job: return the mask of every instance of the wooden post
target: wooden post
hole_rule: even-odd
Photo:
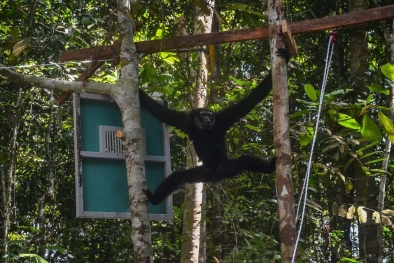
[[[285,48],[285,40],[282,34],[282,0],[268,0],[268,11],[267,9],[271,59],[271,66],[273,82],[274,120],[274,145],[276,154],[278,158],[276,164],[276,172],[277,180],[276,184],[277,190],[278,212],[280,236],[281,254],[282,262],[291,262],[296,242],[296,229],[294,207],[294,193],[292,181],[291,156],[291,152],[289,130],[289,104],[287,80],[287,66],[285,61],[276,55],[277,48]],[[297,262],[297,256],[294,261]]]

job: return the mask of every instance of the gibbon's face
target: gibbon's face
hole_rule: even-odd
[[[194,124],[195,128],[202,130],[211,130],[215,122],[215,118],[213,113],[212,111],[204,110],[199,112],[198,112],[197,116],[195,116],[194,120]]]

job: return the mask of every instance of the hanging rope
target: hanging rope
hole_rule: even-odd
[[[317,114],[316,122],[313,139],[310,152],[308,165],[304,182],[301,192],[300,197],[298,204],[296,216],[296,221],[302,206],[302,210],[300,223],[297,237],[294,251],[293,252],[292,262],[294,262],[299,241],[304,220],[307,200],[308,185],[310,176],[310,169],[311,171],[313,153],[319,126],[322,105],[323,105],[324,94],[330,65],[334,48],[334,44],[336,40],[337,34],[337,30],[334,30],[331,34],[328,43],[326,59],[324,74],[321,89],[320,99]]]

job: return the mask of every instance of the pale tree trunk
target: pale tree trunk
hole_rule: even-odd
[[[382,211],[384,208],[384,200],[386,191],[386,183],[387,177],[384,173],[380,178],[379,192],[378,201],[377,211]],[[391,31],[391,33],[385,29],[385,38],[391,54],[391,64],[394,64],[394,19],[393,21]],[[377,234],[378,256],[378,263],[382,263],[384,258],[383,255],[383,244],[382,227],[381,223],[378,227]],[[387,172],[390,155],[392,144],[390,140],[386,139],[386,143],[384,152],[383,157],[382,169]],[[391,85],[390,96],[389,107],[394,109],[394,87]],[[389,116],[391,120],[394,120],[394,112],[390,110]]]
[[[133,40],[133,29],[132,24],[129,18],[130,14],[129,0],[119,0],[118,5],[118,17],[121,40],[120,55],[120,63],[122,67],[122,74],[120,79],[117,84],[98,83],[94,82],[68,81],[58,80],[19,74],[11,70],[4,68],[0,68],[0,74],[4,76],[21,87],[29,87],[33,86],[53,90],[60,90],[64,92],[84,92],[110,95],[116,102],[122,112],[123,134],[120,136],[123,142],[126,159],[127,181],[128,186],[132,228],[132,238],[134,253],[134,262],[139,263],[153,262],[153,258],[150,225],[148,209],[148,199],[143,191],[146,187],[146,183],[142,137],[140,107],[138,93],[138,68],[139,58]]]
[[[0,246],[0,258],[1,262],[8,263],[9,261],[9,257],[8,234],[10,226],[10,219],[12,203],[12,192],[15,182],[15,169],[16,161],[17,139],[19,124],[19,108],[21,100],[22,90],[23,89],[19,88],[17,99],[15,106],[15,114],[13,120],[14,121],[13,125],[12,136],[9,145],[8,149],[9,159],[8,172],[4,165],[0,165],[0,169],[1,195],[0,216],[0,220],[1,224],[0,230],[2,242]],[[0,152],[4,150],[0,148]],[[3,154],[4,157],[8,154]]]
[[[195,183],[193,184],[186,184],[185,189],[185,199],[183,225],[183,236],[181,250],[181,263],[194,262],[205,262],[205,238],[200,238],[205,236],[205,221],[201,221],[203,212],[202,208],[203,202],[203,183]],[[191,94],[191,100],[192,108],[197,108],[204,107],[207,94],[207,81],[208,75],[206,55],[201,51],[198,56],[198,71],[191,71],[196,80],[196,85],[195,89]],[[201,9],[197,8],[194,23],[194,34],[210,33],[212,24],[212,7],[215,1],[206,1],[207,8],[210,12],[209,15],[205,14]],[[189,168],[196,166],[197,157],[191,146],[191,142],[188,140],[188,146],[186,167]]]
[[[120,59],[120,63],[122,67],[121,78],[116,85],[112,84],[90,82],[68,81],[57,80],[40,77],[19,74],[8,69],[0,68],[0,74],[7,77],[9,81],[11,81],[23,87],[29,87],[34,86],[52,90],[56,89],[66,92],[83,92],[103,94],[108,94],[115,100],[122,114],[123,132],[122,138],[126,159],[127,179],[128,185],[132,227],[132,238],[134,253],[134,262],[139,263],[153,262],[153,256],[151,244],[151,233],[148,209],[148,200],[143,191],[146,187],[146,183],[143,148],[139,98],[138,93],[138,64],[139,60],[133,40],[133,28],[130,19],[129,0],[119,0],[118,5],[118,18],[121,38]]]
[[[283,15],[282,1],[274,0],[269,0],[267,13],[268,15],[268,23],[270,39],[271,67],[273,83],[274,113],[274,145],[277,158],[276,167],[276,181],[278,209],[281,254],[282,262],[291,262],[295,248],[296,240],[296,230],[294,206],[294,192],[292,180],[291,155],[291,148],[289,132],[289,102],[287,80],[287,66],[283,59],[279,58],[276,54],[277,49],[285,47],[284,39],[281,33],[281,22]],[[296,256],[294,262],[298,262]]]
[[[153,254],[151,244],[151,232],[148,208],[148,201],[143,191],[146,187],[146,183],[141,121],[139,101],[138,77],[138,68],[139,58],[133,40],[133,26],[128,16],[130,16],[130,3],[134,3],[137,1],[119,0],[118,4],[119,8],[118,17],[121,38],[120,61],[122,67],[121,74],[121,78],[118,83],[119,87],[112,89],[111,95],[118,105],[122,113],[123,131],[123,135],[122,139],[125,152],[126,160],[127,179],[128,185],[132,227],[132,238],[134,253],[134,262],[141,263],[153,262]]]
[[[43,194],[37,199],[38,203],[38,216],[37,220],[38,226],[40,230],[37,239],[37,244],[39,244],[37,254],[44,257],[45,249],[45,244],[47,241],[45,237],[46,235],[46,222],[45,207],[49,200],[50,201],[54,194],[55,182],[55,165],[53,155],[57,153],[54,150],[54,146],[57,141],[56,137],[57,137],[56,132],[52,133],[53,129],[57,130],[55,126],[56,122],[54,106],[54,100],[53,91],[51,91],[50,98],[50,114],[48,122],[48,127],[46,128],[45,135],[46,164],[48,169],[47,188]],[[51,141],[51,136],[56,136],[52,139]]]
[[[350,44],[350,70],[352,82],[354,86],[353,89],[357,91],[362,90],[366,90],[365,81],[364,82],[368,69],[368,38],[366,30],[361,27],[357,27],[352,30]],[[356,205],[368,207],[370,209],[377,209],[377,199],[372,197],[378,192],[375,181],[375,178],[366,174],[363,170],[359,162],[353,162],[347,171],[349,177],[351,172],[355,177],[354,187],[356,195],[354,199]],[[358,225],[359,248],[360,258],[368,262],[377,262],[379,252],[377,245],[377,226],[372,219],[371,211],[369,209],[367,223]],[[350,2],[350,13],[367,9],[367,0],[356,0]],[[354,94],[354,99],[358,100],[358,94]]]

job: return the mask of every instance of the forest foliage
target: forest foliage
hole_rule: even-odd
[[[392,30],[392,21],[382,21],[366,25],[339,29],[323,101],[319,130],[315,130],[316,119],[328,42],[330,31],[295,36],[300,55],[289,62],[290,130],[292,146],[293,180],[297,201],[305,178],[313,135],[318,134],[313,156],[305,223],[298,248],[301,262],[362,262],[370,236],[360,230],[365,225],[382,226],[384,262],[394,262],[394,195],[393,180],[394,158],[383,156],[387,141],[394,141],[394,128],[390,104],[390,94],[394,81],[394,68],[386,34]],[[129,220],[101,220],[75,217],[75,174],[72,99],[59,106],[55,100],[62,92],[45,90],[38,87],[21,88],[0,76],[0,193],[0,233],[4,234],[4,214],[10,213],[9,232],[0,238],[0,252],[8,245],[8,253],[2,257],[12,260],[32,258],[54,262],[133,262]],[[61,51],[113,44],[119,38],[116,14],[116,1],[52,1],[0,0],[0,63],[12,68],[21,73],[67,80],[76,79],[89,65],[80,61],[58,63]],[[207,262],[233,262],[280,262],[279,232],[275,187],[275,176],[246,173],[237,178],[207,185],[206,221],[207,225]],[[218,44],[206,54],[217,63],[210,70],[208,106],[215,111],[243,97],[264,78],[270,68],[268,40]],[[198,67],[195,51],[189,50],[190,60],[185,61],[179,52],[161,52],[145,56],[140,63],[140,87],[151,93],[158,92],[171,108],[185,111],[189,105],[188,90],[194,89],[195,81],[190,68]],[[134,38],[136,42],[170,37],[176,34],[179,16],[186,17],[187,29],[191,35],[194,6],[204,7],[203,1],[165,1],[140,2],[134,6],[131,13],[136,30]],[[227,133],[228,154],[235,157],[243,153],[264,157],[273,156],[273,100],[270,96]],[[152,221],[152,239],[155,262],[179,262],[183,212],[183,189],[174,193],[174,221]],[[268,25],[261,11],[267,8],[259,0],[234,2],[222,0],[215,5],[217,31],[234,30]],[[284,13],[287,21],[298,21],[349,13],[349,1],[289,1],[284,1]],[[368,68],[361,74],[351,68],[352,35],[361,28],[366,32]],[[185,168],[186,137],[178,130],[170,128],[172,170]],[[89,80],[113,84],[119,77],[119,66],[112,60],[106,62]],[[381,177],[387,177],[384,208],[379,210],[376,203]],[[390,1],[371,1],[371,8],[391,4]],[[381,165],[387,159],[387,170]]]

